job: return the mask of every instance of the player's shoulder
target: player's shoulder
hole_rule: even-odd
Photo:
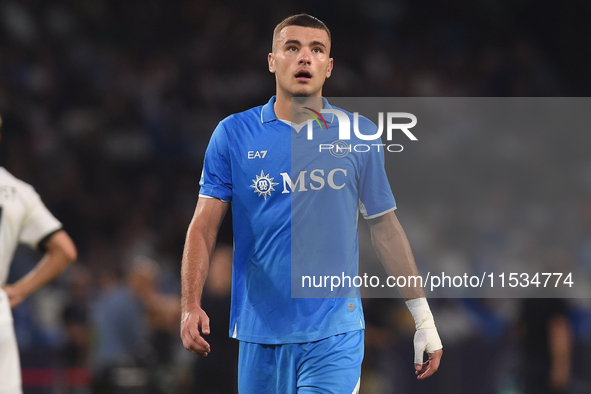
[[[261,115],[263,107],[264,106],[260,105],[244,111],[232,114],[223,119],[220,123],[221,126],[228,129],[235,125],[252,124],[262,124]]]
[[[339,107],[333,106],[331,108],[342,112],[346,114],[349,118],[351,122],[353,122],[355,118],[356,115],[357,117],[357,121],[360,127],[373,127],[377,128],[377,127],[373,121],[367,118],[363,115],[357,112],[352,112],[348,110]]]
[[[344,113],[351,118],[353,117],[353,113],[350,111],[344,108],[339,107],[337,106],[331,105],[326,109],[331,109],[339,111]]]
[[[35,193],[33,186],[17,178],[8,171],[4,167],[0,167],[0,186],[7,186],[15,188],[18,192],[23,193]]]

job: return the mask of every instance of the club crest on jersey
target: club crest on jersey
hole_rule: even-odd
[[[253,179],[253,184],[249,187],[254,188],[254,193],[258,193],[259,197],[263,196],[265,200],[269,196],[270,196],[272,191],[276,191],[273,186],[279,185],[279,183],[273,182],[274,178],[269,176],[270,174],[265,175],[263,169],[260,176],[256,174],[256,179]]]

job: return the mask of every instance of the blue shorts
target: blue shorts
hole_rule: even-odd
[[[334,336],[315,342],[299,344],[267,345],[240,341],[238,382],[239,394],[357,394],[359,390],[361,367],[364,351],[364,330],[359,330]]]

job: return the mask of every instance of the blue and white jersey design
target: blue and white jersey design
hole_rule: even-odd
[[[359,210],[367,218],[375,217],[395,209],[395,202],[385,173],[383,150],[372,149],[368,152],[349,152],[341,150],[319,150],[319,144],[334,144],[338,137],[338,122],[335,116],[325,117],[329,130],[314,125],[314,140],[307,140],[306,127],[299,131],[277,118],[273,110],[274,96],[267,104],[230,116],[219,123],[212,136],[206,152],[200,194],[232,202],[234,249],[230,336],[243,341],[266,344],[278,344],[311,342],[335,335],[365,328],[360,298],[336,298],[322,289],[322,295],[333,298],[292,298],[292,265],[300,272],[314,272],[331,271],[330,275],[356,275],[358,263],[357,219]],[[376,128],[368,119],[360,118],[360,128]],[[350,144],[372,142],[357,140],[353,135]],[[325,100],[324,108],[331,107]]]

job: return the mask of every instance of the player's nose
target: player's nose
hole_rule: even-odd
[[[302,65],[303,64],[309,65],[311,60],[311,57],[309,51],[305,50],[302,50],[300,53],[300,57],[298,63],[298,64]]]

